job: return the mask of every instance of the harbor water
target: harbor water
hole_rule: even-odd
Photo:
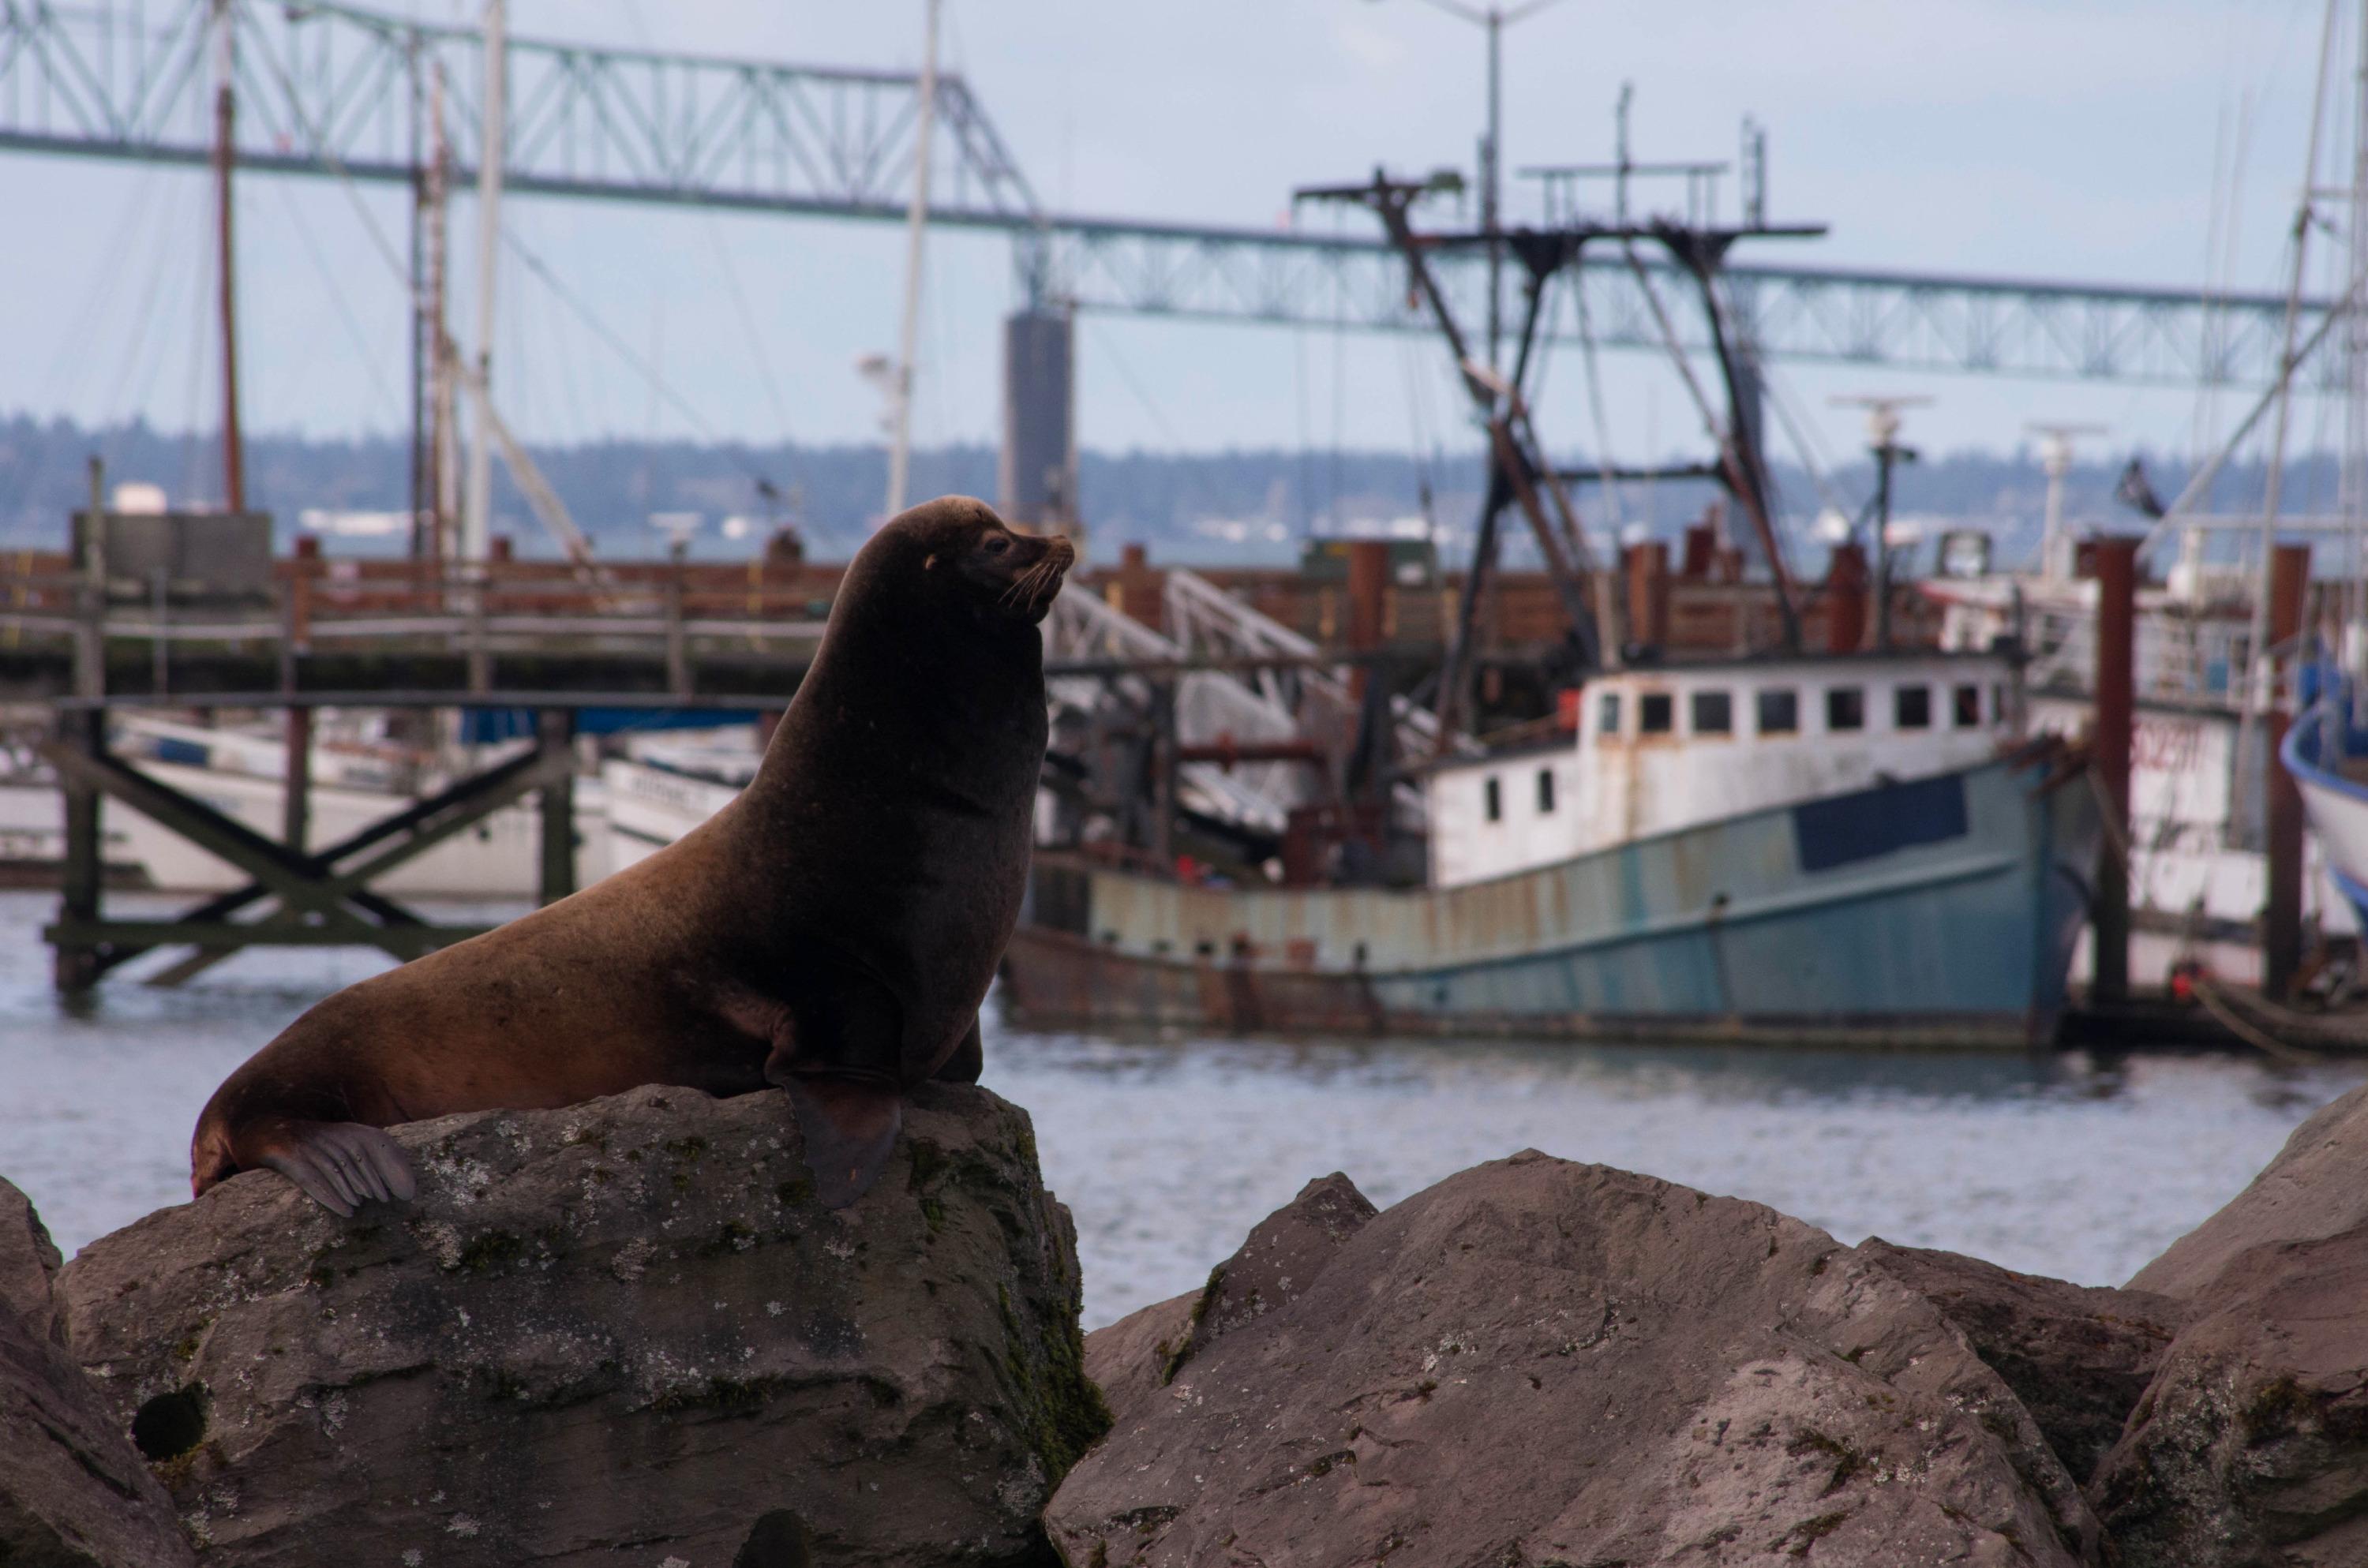
[[[1869,1053],[1591,1044],[1121,1039],[1003,1028],[989,1001],[986,1085],[1032,1113],[1048,1181],[1076,1215],[1089,1328],[1200,1283],[1253,1224],[1311,1177],[1339,1169],[1384,1207],[1459,1169],[1525,1148],[1637,1170],[1771,1205],[1854,1243],[1867,1236],[1964,1251],[2015,1268],[2092,1283],[2117,1283],[2241,1188],[2305,1116],[2368,1075],[2368,1062],[2288,1068],[2248,1056],[2172,1054]],[[383,967],[385,960],[350,949],[250,949],[176,991],[113,979],[86,1002],[66,1005],[51,993],[40,928],[56,906],[53,893],[0,892],[0,1172],[28,1192],[67,1253],[159,1206],[187,1199],[187,1137],[202,1101],[227,1073],[319,996]]]

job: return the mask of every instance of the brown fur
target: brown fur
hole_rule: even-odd
[[[875,537],[848,569],[815,662],[776,733],[755,782],[725,810],[667,848],[550,907],[331,995],[302,1017],[223,1083],[200,1116],[191,1148],[195,1191],[246,1168],[279,1168],[326,1204],[408,1194],[399,1149],[369,1129],[472,1109],[552,1108],[656,1082],[732,1096],[776,1083],[788,1087],[826,1197],[848,1200],[868,1184],[895,1131],[896,1095],[937,1073],[975,1076],[975,1015],[1019,911],[1045,731],[1039,621],[1072,557],[1065,541],[1013,537],[984,503],[953,497],[907,511]]]

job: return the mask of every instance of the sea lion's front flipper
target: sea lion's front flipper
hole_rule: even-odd
[[[416,1185],[407,1155],[383,1130],[354,1122],[330,1122],[286,1119],[248,1141],[253,1146],[241,1152],[241,1165],[274,1169],[329,1210],[346,1218],[365,1201],[408,1201],[416,1196]]]
[[[983,1044],[980,1021],[974,1015],[968,1029],[952,1052],[931,1075],[934,1081],[962,1084],[977,1084],[983,1073]]]
[[[825,1208],[835,1210],[850,1206],[878,1180],[900,1129],[902,1096],[893,1085],[849,1078],[791,1075],[782,1082],[803,1139],[806,1160],[815,1176],[817,1197]]]

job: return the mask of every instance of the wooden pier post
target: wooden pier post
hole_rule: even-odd
[[[305,851],[309,835],[313,727],[313,710],[292,703],[285,709],[283,734],[284,746],[282,843],[299,855]],[[298,687],[298,661],[309,649],[311,581],[319,557],[319,539],[313,535],[301,535],[296,539],[289,584],[289,604],[280,665],[282,693],[292,697]]]
[[[687,537],[673,540],[670,553],[670,567],[665,588],[665,637],[667,690],[675,697],[688,699],[691,694],[689,652],[685,625]]]
[[[1640,649],[1657,650],[1668,642],[1670,597],[1668,578],[1668,549],[1666,541],[1653,540],[1628,545],[1625,549],[1627,621],[1632,642]]]
[[[1389,543],[1380,540],[1356,540],[1347,544],[1347,588],[1348,592],[1347,644],[1352,651],[1368,653],[1379,649],[1384,641],[1389,579]],[[1371,674],[1370,666],[1360,663],[1350,675],[1352,695],[1360,700]]]
[[[1833,546],[1825,591],[1827,651],[1831,653],[1858,653],[1865,640],[1869,588],[1869,577],[1863,550],[1854,542],[1844,542]]]
[[[1169,678],[1153,682],[1153,793],[1150,850],[1162,874],[1173,873],[1176,864],[1174,835],[1178,796],[1178,743],[1176,680]]]
[[[2134,654],[2137,539],[2124,536],[2097,539],[2093,558],[2099,590],[2094,678],[2094,766],[2111,821],[2097,875],[2092,909],[2094,949],[2090,993],[2092,1003],[2120,1003],[2127,998],[2130,916],[2130,799],[2135,692]]]
[[[2289,648],[2288,653],[2271,665],[2271,686],[2264,729],[2264,754],[2268,893],[2263,933],[2263,989],[2268,995],[2283,999],[2288,995],[2301,962],[2304,847],[2304,813],[2298,787],[2278,758],[2293,716],[2287,709],[2288,688],[2281,669],[2298,663],[2290,646],[2300,632],[2309,576],[2309,546],[2280,545],[2273,550],[2271,571],[2268,637],[2271,648]]]
[[[104,869],[100,791],[85,781],[62,775],[63,846],[59,926],[71,930],[87,930],[100,916]],[[96,984],[100,971],[97,948],[78,937],[53,946],[53,983],[58,992],[73,994],[86,991]],[[100,747],[105,719],[102,709],[64,710],[58,717],[60,744],[94,756]]]
[[[106,686],[105,624],[108,587],[103,463],[96,454],[88,461],[89,504],[82,543],[84,581],[73,649],[73,695],[94,704],[104,697]],[[63,836],[60,926],[74,927],[95,923],[100,915],[104,870],[101,791],[83,779],[60,772]],[[96,949],[86,941],[61,942],[53,948],[53,985],[62,993],[85,992],[96,984],[100,968]],[[57,737],[61,744],[93,756],[104,746],[105,710],[95,706],[60,710]]]
[[[565,760],[538,793],[540,822],[540,901],[548,905],[576,892],[574,805],[574,764],[575,710],[552,707],[536,711],[537,749],[547,756],[557,753]]]

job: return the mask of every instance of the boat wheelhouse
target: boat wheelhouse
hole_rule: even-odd
[[[1450,888],[1552,863],[1645,836],[1755,811],[1936,774],[1989,760],[2020,732],[2011,665],[2003,655],[1921,653],[1781,657],[1633,668],[1594,678],[1578,695],[1569,726],[1533,744],[1439,764],[1426,777],[1425,794],[1432,885]]]

